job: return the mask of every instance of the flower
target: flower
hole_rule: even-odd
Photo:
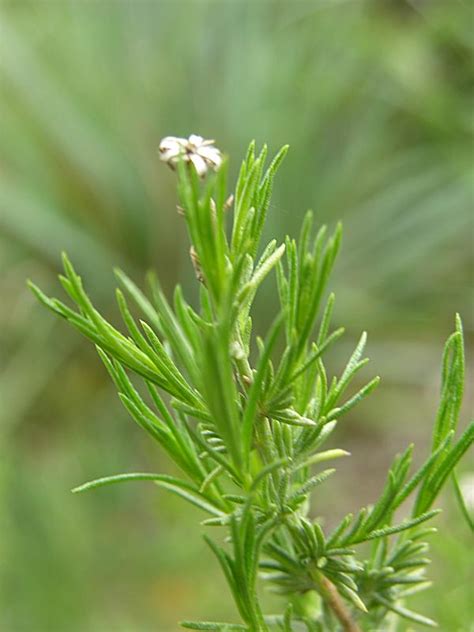
[[[160,159],[165,162],[174,169],[180,159],[193,164],[199,176],[204,178],[209,168],[216,169],[222,164],[222,155],[219,149],[213,146],[215,140],[206,140],[200,136],[192,134],[187,138],[182,138],[171,136],[163,138],[159,146]]]

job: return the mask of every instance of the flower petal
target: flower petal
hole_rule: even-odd
[[[174,144],[178,144],[183,146],[187,144],[187,139],[179,137],[169,136],[167,136],[162,139],[160,143],[160,146],[165,144],[167,145]]]
[[[171,147],[173,148],[166,149],[160,148],[160,159],[165,162],[175,159],[180,155],[182,150],[178,147]]]
[[[188,143],[196,148],[200,147],[204,141],[203,137],[193,134],[189,136]]]
[[[208,169],[208,168],[204,159],[196,153],[191,153],[193,154],[189,154],[189,159],[195,167],[198,174],[201,177],[205,175]]]
[[[216,167],[220,166],[222,162],[222,156],[220,151],[216,147],[206,146],[201,146],[198,151],[199,155],[205,159],[211,166]]]

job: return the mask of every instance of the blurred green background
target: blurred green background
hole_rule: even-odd
[[[273,151],[288,142],[292,148],[280,173],[269,219],[268,236],[296,234],[307,206],[314,209],[319,222],[344,221],[344,244],[332,285],[337,295],[335,323],[348,329],[333,362],[337,370],[363,328],[369,331],[370,372],[383,376],[382,386],[340,429],[336,441],[355,455],[342,465],[329,495],[315,498],[316,512],[327,513],[329,525],[343,512],[375,498],[392,455],[413,440],[420,460],[426,451],[436,407],[441,352],[458,310],[464,318],[472,382],[473,300],[472,133],[472,5],[461,0],[167,1],[1,0],[0,17],[0,629],[9,632],[174,632],[177,619],[216,619],[234,616],[232,600],[198,531],[199,514],[144,483],[73,497],[68,490],[85,480],[122,471],[171,471],[171,466],[127,417],[93,350],[79,335],[38,306],[24,285],[27,277],[56,294],[60,250],[68,250],[100,310],[115,319],[113,265],[120,265],[139,282],[148,267],[155,267],[168,291],[179,280],[191,294],[195,291],[183,221],[177,214],[174,175],[158,162],[156,149],[161,136],[196,133],[213,138],[230,156],[233,176],[250,139],[268,143]],[[433,590],[417,598],[416,607],[438,620],[442,631],[467,632],[473,620],[471,539],[449,489],[443,496],[444,515],[437,521],[443,535],[433,538]],[[271,318],[272,286],[255,320],[261,330]],[[468,386],[463,419],[472,413],[473,390]],[[474,469],[471,456],[461,469]]]

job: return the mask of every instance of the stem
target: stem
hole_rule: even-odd
[[[313,574],[313,578],[316,582],[320,593],[342,626],[343,630],[346,632],[362,632],[361,629],[353,619],[350,612],[342,599],[333,583],[321,573],[317,572]]]

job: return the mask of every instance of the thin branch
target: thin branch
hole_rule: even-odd
[[[351,614],[343,600],[339,594],[335,585],[326,577],[322,573],[317,573],[317,577],[312,576],[317,582],[319,590],[321,595],[333,612],[345,632],[362,632],[361,628],[358,625],[352,618]]]

